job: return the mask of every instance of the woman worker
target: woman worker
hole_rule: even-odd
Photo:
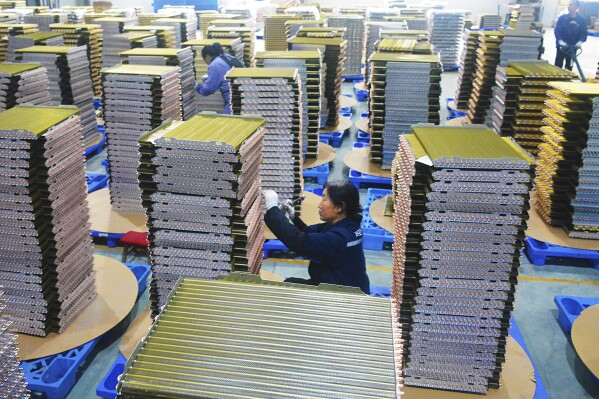
[[[210,45],[203,47],[201,51],[201,55],[204,61],[208,66],[208,72],[206,80],[196,86],[196,91],[203,96],[208,96],[220,90],[224,100],[225,104],[224,114],[231,114],[230,99],[230,93],[229,82],[225,78],[226,73],[234,67],[245,67],[237,58],[224,53],[222,46],[217,42]]]
[[[365,293],[369,293],[369,279],[366,272],[365,259],[362,245],[361,214],[358,191],[351,183],[344,181],[333,181],[325,184],[322,199],[318,206],[320,219],[325,223],[308,226],[298,217],[294,216],[293,205],[289,200],[283,207],[284,211],[279,207],[277,193],[271,190],[263,190],[266,211],[264,219],[266,224],[278,239],[295,252],[310,259],[308,272],[311,279],[287,278],[286,282],[315,285],[322,283],[358,287]]]

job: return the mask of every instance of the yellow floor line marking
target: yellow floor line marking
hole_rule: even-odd
[[[559,283],[573,284],[588,285],[594,285],[599,286],[599,281],[594,281],[576,280],[570,279],[548,278],[544,277],[526,276],[519,275],[518,278],[519,280],[528,281],[542,282]]]

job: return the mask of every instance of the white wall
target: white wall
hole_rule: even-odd
[[[137,7],[141,7],[145,10],[143,11],[148,13],[153,12],[153,0],[108,0],[111,1],[114,7],[125,8]]]

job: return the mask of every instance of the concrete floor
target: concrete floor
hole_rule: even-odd
[[[554,295],[569,295],[599,297],[599,271],[581,262],[561,261],[540,267],[532,265],[524,255],[517,290],[514,315],[541,379],[551,398],[571,398],[576,399],[599,398],[599,387],[575,354],[568,336],[563,333],[557,321],[557,310],[553,301]],[[76,385],[67,398],[73,399],[96,398],[95,389],[118,356],[118,346],[121,336],[129,323],[148,302],[147,291],[140,298],[129,318],[123,321],[97,348],[87,363]],[[389,287],[391,279],[391,251],[365,251],[369,277],[373,286]],[[263,265],[264,269],[283,276],[307,277],[307,261],[280,254],[283,258],[266,260]],[[356,141],[357,130],[353,126],[338,150],[330,175],[329,180],[347,179],[348,170],[342,161],[344,154],[351,149],[352,142]],[[590,37],[584,48],[581,63],[586,76],[594,76],[599,58],[599,38]],[[443,73],[442,86],[442,120],[446,119],[447,111],[443,106],[447,97],[454,97],[457,72]],[[94,173],[104,173],[100,162],[106,157],[105,153],[88,160],[88,171]],[[546,59],[553,60],[555,53],[551,29],[546,35]],[[120,260],[121,250],[99,246],[95,252]],[[354,122],[361,112],[366,112],[366,103],[359,103],[354,109]],[[147,257],[132,257],[128,263],[147,263]],[[353,93],[353,85],[347,83],[343,85],[344,93]],[[363,202],[367,191],[362,188],[361,197]]]

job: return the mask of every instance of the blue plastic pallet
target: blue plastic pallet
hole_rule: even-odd
[[[324,140],[328,140],[328,144],[335,148],[339,148],[346,133],[346,131],[338,131],[340,132],[323,133],[319,133],[319,139],[322,143],[323,141]]]
[[[326,183],[330,172],[330,168],[328,162],[327,164],[321,165],[316,167],[303,170],[303,178],[313,178],[317,180],[318,184],[323,185]]]
[[[106,245],[111,248],[117,247],[119,242],[119,239],[123,237],[125,233],[112,233],[100,232],[95,230],[91,230],[91,234],[92,238],[101,238],[106,240]]]
[[[363,102],[367,100],[368,98],[368,91],[364,90],[361,90],[354,87],[355,95],[356,93],[356,98],[359,102]]]
[[[269,239],[271,240],[266,240],[263,247],[264,259],[268,258],[270,256],[270,252],[275,250],[286,251],[289,249],[279,240],[273,239]]]
[[[454,109],[450,108],[449,103],[455,100],[453,99],[455,98],[446,98],[446,109],[451,112]]]
[[[148,278],[150,274],[151,270],[150,265],[142,264],[136,264],[124,263],[125,266],[130,269],[135,276],[138,284],[138,293],[137,298],[139,298],[146,289],[148,284]]]
[[[391,293],[390,292],[390,288],[386,287],[381,287],[371,286],[370,289],[370,296],[379,297],[390,297]]]
[[[555,296],[554,300],[559,312],[558,319],[559,323],[566,334],[570,334],[575,319],[587,308],[594,305],[599,304],[599,298],[580,297],[570,296]]]
[[[94,108],[96,111],[102,108],[102,99],[100,98],[94,98],[93,102],[94,106]]]
[[[354,83],[358,83],[364,81],[364,76],[361,74],[357,75],[345,75],[340,77],[345,81],[353,81]]]
[[[92,193],[98,190],[108,187],[109,176],[106,174],[97,174],[87,173],[86,178],[88,186],[88,193]]]
[[[97,387],[96,390],[96,395],[102,398],[109,399],[116,399],[117,395],[117,391],[118,377],[123,374],[127,359],[120,353],[119,356],[106,375]]]
[[[537,266],[544,266],[548,257],[574,258],[588,260],[595,268],[599,270],[599,251],[586,250],[559,246],[536,240],[528,236],[525,241],[525,253],[530,261]]]
[[[343,117],[349,118],[351,119],[353,115],[352,111],[351,113],[351,108],[348,107],[348,108],[344,108],[340,110],[339,115]],[[349,111],[343,111],[348,109],[349,108]]]
[[[449,66],[443,66],[443,71],[455,71],[459,70],[459,66],[457,65],[451,65]]]
[[[34,392],[44,393],[48,399],[62,399],[66,397],[76,383],[78,370],[89,356],[100,339],[99,337],[77,348],[55,355],[29,361],[25,361],[21,362],[21,366],[27,379],[28,389]]]
[[[367,133],[360,130],[359,130],[357,134],[357,137],[358,143],[370,143],[370,134]]]
[[[369,250],[383,250],[385,243],[394,243],[394,235],[378,226],[372,219],[369,212],[371,204],[375,201],[393,192],[390,190],[369,188],[367,194],[366,202],[362,216],[361,226],[363,233],[363,248]]]
[[[104,148],[106,141],[106,136],[103,132],[101,141],[94,145],[85,149],[84,154],[85,157],[88,158],[92,157],[101,153]]]
[[[514,318],[513,317],[510,321],[509,335],[520,345],[525,352],[532,364],[534,372],[536,385],[535,392],[533,399],[549,399],[549,396],[546,390],[535,365],[531,355],[525,343],[518,326]]]
[[[599,31],[591,30],[588,31],[588,36],[599,37]]]
[[[390,178],[375,176],[359,172],[353,169],[349,169],[349,176],[348,180],[357,188],[360,189],[363,184],[375,184],[379,185],[392,186],[392,179]],[[352,145],[353,150],[370,146],[369,142],[355,142]]]
[[[321,187],[314,187],[310,188],[306,187],[305,186],[304,191],[310,192],[318,196],[322,197],[323,193],[323,188]]]

